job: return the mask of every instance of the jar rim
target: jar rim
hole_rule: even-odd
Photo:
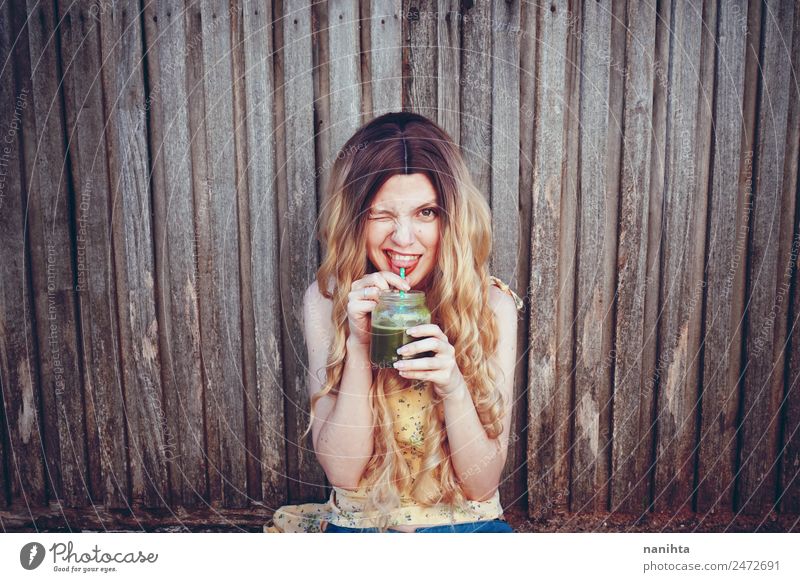
[[[402,291],[403,295],[401,297],[401,291],[397,289],[390,289],[388,290],[382,290],[379,297],[381,299],[387,299],[391,301],[424,301],[426,292],[419,290]]]

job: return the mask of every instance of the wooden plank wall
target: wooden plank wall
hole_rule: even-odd
[[[299,441],[309,416],[300,300],[321,259],[314,235],[334,157],[360,124],[388,111],[413,110],[439,122],[460,145],[476,184],[493,207],[493,271],[526,300],[520,320],[513,437],[501,488],[504,503],[526,507],[531,518],[597,512],[690,514],[800,512],[800,336],[798,160],[800,153],[800,11],[791,0],[539,1],[357,0],[116,3],[4,3],[0,31],[0,169],[0,331],[0,506],[190,507],[264,508],[325,498],[328,485],[307,441]]]

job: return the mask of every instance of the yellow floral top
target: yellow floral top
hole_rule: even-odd
[[[264,532],[321,532],[326,523],[353,528],[376,527],[370,515],[363,511],[367,494],[366,487],[362,485],[355,491],[333,487],[328,502],[281,506],[275,511],[271,523],[264,526]],[[432,402],[432,390],[428,384],[419,382],[387,396],[387,401],[395,415],[395,436],[412,475],[418,475],[423,454],[423,421],[425,410]],[[504,516],[498,491],[487,501],[467,501],[464,509],[445,504],[430,506],[418,505],[412,498],[402,497],[400,506],[390,513],[389,527],[400,525],[436,525],[496,519]],[[491,277],[492,282],[514,298],[518,311],[524,307],[522,300],[504,283],[495,277]]]

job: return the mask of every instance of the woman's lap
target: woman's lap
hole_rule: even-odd
[[[464,523],[429,526],[421,526],[413,533],[514,533],[514,531],[506,521],[500,519]],[[328,523],[324,531],[326,533],[376,533],[378,528],[348,528]],[[399,531],[390,529],[385,533],[405,533]]]

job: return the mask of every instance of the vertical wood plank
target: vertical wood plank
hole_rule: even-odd
[[[491,273],[506,282],[513,288],[518,288],[517,273],[517,258],[522,254],[520,233],[519,208],[520,125],[521,121],[520,106],[520,4],[516,2],[492,3],[492,102],[491,197],[493,240],[489,268]],[[525,489],[524,483],[513,479],[502,479],[501,496],[505,501],[512,501],[520,497]],[[514,475],[513,470],[523,461],[516,455],[518,447],[510,447],[504,470],[506,475]],[[522,399],[526,391],[524,384],[515,382],[514,399],[515,403]],[[520,413],[518,405],[513,407],[512,426],[518,426]],[[528,247],[526,235],[524,246]]]
[[[579,222],[575,356],[575,405],[572,474],[571,473],[573,511],[605,511],[608,497],[611,414],[612,337],[614,329],[613,316],[616,252],[617,205],[622,122],[622,75],[618,64],[624,60],[624,37],[619,34],[625,26],[616,26],[624,16],[622,2],[585,2],[583,16],[581,66],[579,189]]]
[[[319,262],[313,229],[317,213],[316,198],[302,192],[303,179],[314,170],[314,143],[307,138],[313,133],[313,117],[310,108],[314,98],[311,74],[310,9],[308,2],[292,5],[292,13],[278,22],[283,35],[278,44],[282,47],[283,87],[285,179],[279,191],[279,216],[285,217],[281,225],[281,296],[284,323],[283,352],[285,361],[287,438],[288,443],[289,497],[292,502],[319,499],[324,493],[324,473],[315,458],[311,448],[306,449],[299,439],[307,424],[309,407],[305,368],[305,346],[302,340],[302,291],[313,277]]]
[[[171,493],[174,501],[188,507],[198,506],[208,497],[204,446],[203,385],[200,363],[200,333],[198,307],[198,276],[195,258],[197,236],[194,229],[194,211],[192,181],[193,168],[190,143],[192,132],[189,122],[190,97],[187,90],[187,43],[186,14],[180,4],[173,2],[145,6],[144,15],[148,60],[151,150],[153,154],[153,200],[157,279],[158,315],[161,326],[160,340],[165,398],[164,441]]]
[[[649,504],[647,474],[652,444],[651,416],[652,392],[643,385],[643,358],[647,257],[649,195],[651,183],[652,145],[656,36],[656,6],[647,3],[629,2],[625,22],[627,29],[624,66],[625,82],[619,220],[618,228],[616,329],[614,350],[606,362],[614,366],[610,510],[639,515],[645,513]],[[611,67],[622,67],[624,63],[616,62]]]
[[[461,19],[462,33],[461,69],[458,79],[460,95],[460,140],[461,150],[476,188],[490,200],[491,176],[491,141],[492,89],[490,84],[492,65],[492,41],[491,28],[486,25],[491,16],[491,4],[486,2],[472,4],[468,9],[465,4]]]
[[[786,265],[785,251],[791,227],[786,215],[793,215],[794,193],[785,192],[783,187],[786,158],[787,128],[791,68],[786,66],[787,52],[793,35],[794,7],[791,3],[767,2],[762,17],[761,73],[763,78],[758,113],[758,143],[754,159],[754,198],[748,268],[748,307],[746,326],[741,435],[739,454],[739,477],[736,490],[736,510],[746,514],[763,515],[772,510],[775,499],[777,472],[775,455],[778,450],[778,411],[783,394],[783,334],[789,286],[784,277]]]
[[[370,7],[370,44],[368,48],[372,105],[372,117],[377,117],[387,112],[400,111],[403,107],[403,78],[402,25],[401,19],[402,11],[402,4],[395,0],[372,0]]]
[[[460,96],[461,30],[461,23],[460,0],[439,0],[436,37],[437,53],[437,121],[456,143],[460,143]]]
[[[148,507],[159,507],[167,504],[169,492],[167,479],[164,424],[165,416],[160,369],[159,330],[157,318],[152,226],[152,216],[146,120],[146,100],[144,84],[143,44],[138,2],[124,2],[100,12],[100,28],[102,33],[103,81],[109,172],[111,178],[113,251],[117,293],[117,311],[123,379],[125,416],[127,420],[129,465],[131,485],[130,502]]]
[[[28,198],[25,203],[30,231],[30,255],[37,337],[39,345],[39,368],[43,400],[46,468],[53,498],[70,506],[83,506],[89,504],[83,384],[81,375],[74,282],[75,278],[70,229],[70,195],[64,134],[60,71],[58,55],[55,4],[27,3],[27,39],[19,39],[28,43],[29,60],[20,71],[31,97],[30,106],[25,109],[26,122],[23,135],[25,168]]]
[[[791,164],[791,170],[795,184],[796,202],[793,235],[787,267],[793,269],[792,297],[788,320],[788,344],[786,348],[789,355],[786,367],[785,390],[783,401],[782,439],[780,452],[779,509],[783,514],[800,515],[800,263],[800,202],[800,186],[797,175],[800,164],[800,154],[797,150],[799,146],[796,139],[791,145],[795,149],[793,155],[787,151],[787,164]],[[800,113],[800,89],[796,83],[790,83],[790,111],[788,128],[797,127]],[[800,71],[800,10],[796,10],[793,37],[792,61],[794,72]]]
[[[550,517],[554,509],[562,507],[568,495],[569,475],[569,379],[557,375],[557,369],[570,363],[558,361],[559,343],[568,340],[558,334],[559,322],[556,315],[565,303],[572,304],[572,298],[559,287],[560,234],[562,227],[563,166],[566,160],[566,125],[568,110],[566,87],[568,39],[570,35],[568,2],[564,1],[539,6],[539,40],[537,106],[538,113],[534,136],[534,159],[530,271],[530,291],[531,315],[528,389],[529,409],[528,464],[529,514],[533,517]]]
[[[360,53],[358,10],[358,3],[354,0],[332,0],[329,4],[328,46],[331,57],[328,70],[330,103],[330,126],[327,136],[329,140],[328,152],[330,156],[335,156],[347,140],[359,128],[362,101],[361,88]],[[325,176],[328,176],[332,161],[325,165]],[[325,191],[326,179],[322,184],[321,191]]]
[[[402,5],[402,73],[403,85],[402,104],[403,110],[412,111],[434,120],[438,119],[437,66],[437,0],[403,0]]]
[[[709,201],[707,277],[708,285],[705,308],[704,343],[704,363],[702,371],[702,416],[699,442],[697,512],[708,513],[731,509],[735,476],[736,442],[736,418],[738,406],[737,368],[731,366],[736,356],[732,352],[741,348],[734,340],[734,328],[738,321],[731,318],[735,276],[745,265],[747,230],[737,227],[737,205],[742,204],[738,195],[740,163],[751,154],[743,150],[744,94],[746,45],[747,0],[718,3],[718,15],[716,82],[714,90],[714,120],[712,177]]]
[[[207,187],[199,192],[198,230],[204,242],[201,253],[200,318],[202,359],[206,370],[206,425],[209,447],[216,455],[210,455],[209,476],[212,499],[220,499],[224,507],[244,507],[247,502],[247,489],[245,449],[244,405],[241,338],[239,247],[237,200],[236,157],[233,118],[233,81],[231,58],[231,11],[225,1],[220,1],[201,4],[205,106],[204,128],[207,148]]]
[[[276,508],[286,500],[287,490],[286,477],[287,473],[283,393],[283,363],[281,357],[281,313],[276,298],[280,296],[278,241],[277,193],[274,181],[276,170],[275,156],[274,93],[272,14],[271,6],[248,1],[244,8],[245,88],[248,113],[246,128],[248,160],[247,169],[249,192],[250,283],[255,341],[255,359],[261,470],[261,491],[263,502],[267,507]]]
[[[664,195],[664,229],[661,240],[661,310],[659,332],[659,360],[656,370],[658,380],[657,415],[657,441],[654,501],[657,511],[674,511],[691,501],[694,472],[694,458],[698,389],[696,378],[699,361],[698,352],[704,281],[702,271],[703,244],[695,239],[705,230],[705,185],[698,178],[698,166],[708,163],[708,158],[698,145],[698,108],[700,97],[701,30],[704,25],[700,4],[675,2],[673,8],[669,88],[667,139],[665,152],[666,168]],[[699,259],[700,271],[696,268]]]
[[[2,428],[0,434],[5,446],[0,471],[6,471],[1,482],[0,497],[5,498],[8,491],[9,501],[39,506],[47,503],[43,448],[44,419],[40,414],[42,397],[40,389],[35,321],[31,293],[29,241],[25,215],[28,196],[24,169],[22,132],[32,128],[31,110],[33,97],[29,78],[24,79],[24,71],[30,69],[24,17],[19,11],[11,15],[9,2],[0,8],[4,26],[0,26],[0,62],[6,63],[0,70],[0,171],[0,246],[3,250],[3,259],[0,263],[0,395],[2,399]]]
[[[86,398],[89,474],[93,502],[116,508],[126,508],[128,487],[127,458],[125,451],[125,426],[118,420],[124,417],[121,363],[118,352],[119,333],[117,325],[110,219],[112,202],[106,158],[107,147],[104,130],[99,21],[93,16],[91,1],[83,1],[68,5],[59,4],[62,59],[64,66],[64,94],[67,138],[75,193],[74,211],[76,258],[76,290],[80,307],[81,341]]]

